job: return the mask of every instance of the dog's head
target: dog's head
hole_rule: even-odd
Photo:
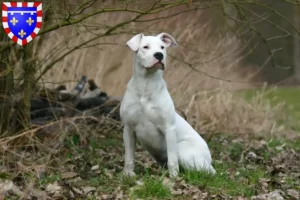
[[[166,62],[166,48],[174,46],[177,46],[177,43],[174,38],[170,35],[166,33],[162,33],[156,36],[145,36],[141,33],[140,33],[131,38],[126,44],[129,47],[134,51],[136,52],[137,58],[137,62],[138,62],[147,70],[155,69],[159,69],[164,70]]]

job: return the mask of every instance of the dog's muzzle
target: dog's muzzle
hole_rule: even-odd
[[[148,70],[150,70],[156,68],[157,69],[164,70],[165,68],[164,64],[160,62],[159,62],[155,64],[151,67],[145,69]]]

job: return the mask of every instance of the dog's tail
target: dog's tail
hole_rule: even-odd
[[[201,166],[201,164],[197,166],[196,165],[197,170],[201,171],[205,171],[213,175],[217,174],[216,173],[216,171],[210,163],[206,162],[204,162],[204,164],[203,162]]]
[[[210,167],[208,169],[209,172],[214,175],[216,174],[216,170],[214,169],[212,165],[210,165]]]
[[[192,154],[189,156],[188,157],[186,153],[185,156],[180,156],[180,165],[184,168],[189,170],[204,171],[213,175],[216,174],[216,171],[211,164],[211,159],[209,159],[205,157],[204,156],[199,158],[200,157],[195,157],[194,154]]]

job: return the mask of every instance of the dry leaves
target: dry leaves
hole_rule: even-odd
[[[48,184],[46,187],[46,189],[47,193],[54,196],[55,195],[57,195],[61,193],[63,188],[56,182],[58,181],[56,181],[52,184]]]
[[[74,172],[65,172],[61,174],[61,176],[63,179],[67,179],[76,177],[78,174]]]
[[[208,195],[208,193],[204,191],[202,191],[197,187],[186,183],[185,180],[181,179],[177,179],[173,186],[173,188],[171,188],[171,194],[178,196],[181,195],[191,196],[193,200],[194,199],[200,200],[204,199],[207,199]]]
[[[274,191],[269,193],[256,196],[252,197],[251,200],[284,200],[284,199],[281,195],[282,191],[278,190],[276,190]]]
[[[294,189],[289,189],[288,188],[287,193],[291,198],[291,199],[298,200],[300,199],[300,195],[299,191],[293,190]]]

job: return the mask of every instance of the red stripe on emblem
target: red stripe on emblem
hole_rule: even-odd
[[[30,36],[32,37],[32,39],[36,37],[36,33],[32,32]]]
[[[8,34],[11,32],[9,28],[7,28],[4,29],[7,35]]]
[[[38,7],[41,3],[42,2],[34,2],[34,7]]]
[[[8,10],[7,6],[3,3],[2,4],[2,9],[3,11],[7,11]]]
[[[36,28],[41,28],[42,24],[42,22],[37,22],[36,24]]]
[[[42,11],[37,11],[37,17],[41,17],[42,15]]]
[[[2,22],[7,22],[7,17],[2,17]]]
[[[11,7],[17,7],[17,2],[11,2]]]
[[[28,3],[26,2],[22,2],[22,7],[28,7]]]
[[[16,43],[17,43],[18,39],[16,36],[13,36],[12,40]]]
[[[27,43],[27,39],[23,39],[25,40],[22,40],[22,46],[26,45]]]

